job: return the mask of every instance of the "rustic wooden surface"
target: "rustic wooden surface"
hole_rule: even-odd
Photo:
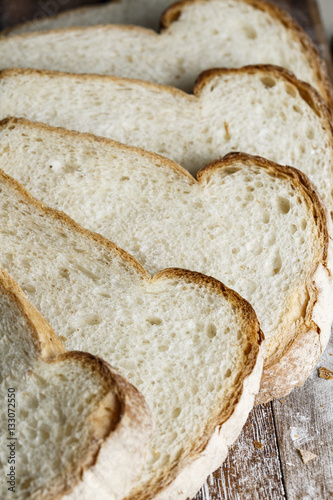
[[[318,367],[324,366],[333,370],[333,339],[304,387],[294,390],[290,396],[255,408],[251,413],[247,423],[238,440],[230,450],[228,458],[222,467],[210,475],[200,492],[196,495],[195,500],[325,500],[333,497],[333,382],[318,377]],[[4,28],[33,18],[90,3],[103,3],[97,0],[0,0],[0,27]],[[273,2],[289,11],[315,42],[327,64],[333,81],[333,72],[329,51],[316,0],[272,0]],[[302,462],[298,449],[310,451],[318,457],[306,465]]]

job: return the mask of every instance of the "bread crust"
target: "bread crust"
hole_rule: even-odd
[[[67,352],[64,346],[45,319],[28,300],[19,286],[4,270],[0,268],[0,290],[11,298],[29,326],[29,333],[32,338],[36,352],[37,358],[46,363],[57,364],[61,362],[78,364],[98,376],[100,381],[98,403],[87,424],[90,428],[89,433],[89,445],[71,466],[59,476],[55,478],[42,491],[36,491],[32,496],[33,500],[51,499],[56,500],[62,498],[64,494],[72,499],[71,492],[79,482],[80,488],[85,493],[86,471],[95,476],[106,476],[105,484],[112,488],[112,482],[106,478],[110,475],[108,470],[103,471],[108,465],[107,454],[115,458],[113,448],[116,441],[120,440],[126,453],[127,437],[138,436],[135,447],[132,442],[131,454],[136,454],[142,465],[144,455],[142,450],[147,450],[152,432],[152,424],[150,412],[142,395],[107,363],[99,358],[87,353],[75,351]],[[134,479],[133,474],[128,474],[125,478],[123,471],[119,469],[117,473],[129,482],[121,488],[128,491],[128,485],[132,483]],[[135,475],[140,471],[140,463],[138,468]],[[117,463],[113,466],[117,470]]]
[[[311,39],[293,18],[282,9],[277,6],[262,0],[237,0],[267,13],[278,22],[283,24],[296,42],[299,42],[316,78],[317,87],[321,95],[327,103],[330,109],[333,107],[333,89],[328,74],[327,68],[325,62],[321,59],[318,51]],[[117,30],[124,31],[128,30],[142,32],[147,36],[162,36],[168,29],[181,15],[183,8],[195,3],[205,4],[211,0],[181,0],[170,6],[162,15],[160,20],[161,32],[157,33],[150,29],[138,26],[118,25],[99,25],[98,28],[105,31],[112,30]],[[54,33],[69,31],[75,32],[82,29],[89,30],[94,30],[97,26],[91,26],[82,28],[76,27],[58,28],[51,31]],[[13,35],[13,38],[35,36],[36,33],[25,33],[23,34]],[[2,33],[4,34],[10,33],[10,29]],[[47,31],[40,31],[39,34],[43,33],[47,33]],[[67,14],[63,13],[59,16]]]
[[[112,243],[101,236],[84,229],[63,213],[47,207],[32,197],[21,185],[0,170],[0,179],[10,190],[14,190],[23,202],[32,205],[42,216],[46,216],[68,228],[71,232],[76,232],[91,241],[105,251],[105,258],[109,253],[111,258],[120,257],[126,265],[148,284],[164,280],[171,280],[183,283],[195,284],[215,294],[228,298],[239,310],[245,323],[249,326],[244,334],[244,343],[242,364],[244,368],[235,382],[235,390],[228,401],[217,401],[211,416],[195,441],[188,444],[186,452],[172,470],[165,470],[162,475],[149,485],[149,492],[147,486],[134,490],[127,498],[144,499],[152,498],[167,488],[173,488],[172,484],[177,478],[183,469],[191,468],[192,464],[201,454],[203,465],[205,461],[205,451],[213,436],[218,435],[220,441],[225,444],[220,451],[214,450],[214,458],[219,464],[225,458],[227,450],[226,446],[232,442],[217,430],[234,415],[238,415],[231,420],[233,432],[230,436],[235,440],[244,422],[240,420],[240,414],[244,420],[253,405],[254,395],[258,388],[262,364],[264,345],[264,337],[253,309],[250,304],[235,292],[226,287],[217,280],[198,273],[181,269],[167,269],[160,272],[151,278],[135,260]],[[200,471],[196,470],[198,485],[195,487],[200,487],[210,469],[200,465]],[[180,487],[186,494],[191,485],[186,482]],[[178,498],[186,498],[183,494]]]

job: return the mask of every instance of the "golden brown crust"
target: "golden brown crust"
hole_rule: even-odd
[[[53,330],[44,318],[28,300],[24,293],[16,282],[12,279],[10,275],[1,268],[0,269],[0,287],[3,291],[5,293],[9,295],[20,311],[25,320],[30,326],[36,351],[43,360],[51,359],[67,351],[63,344],[55,334]]]
[[[318,51],[311,39],[307,34],[289,14],[279,7],[269,2],[261,0],[239,0],[255,8],[268,13],[271,17],[284,25],[288,30],[296,41],[299,41],[303,49],[303,51],[309,63],[309,66],[313,68],[316,76],[318,90],[327,103],[330,109],[333,107],[333,91],[326,66],[325,62],[321,59]],[[204,3],[210,0],[182,0],[170,6],[164,13],[161,19],[161,26],[162,30],[166,30],[170,25],[178,19],[184,7],[193,3]]]

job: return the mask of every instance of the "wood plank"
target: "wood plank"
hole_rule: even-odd
[[[332,498],[333,494],[333,380],[326,380],[318,377],[318,368],[323,366],[333,370],[333,337],[331,337],[330,344],[309,378],[303,387],[295,390],[284,400],[284,404],[278,401],[273,402],[274,417],[282,463],[285,486],[288,498],[305,500],[324,499]],[[317,458],[305,465],[302,461],[297,448],[306,450],[316,454]]]
[[[209,476],[207,481],[195,498],[195,500],[214,500],[218,499],[229,500],[261,500],[265,499],[274,500],[281,500],[286,498],[282,481],[282,477],[272,411],[270,403],[254,408],[238,440],[230,449],[228,457],[222,467]],[[261,443],[263,448],[255,448],[255,442]]]
[[[39,19],[46,16],[55,15],[65,10],[95,3],[104,3],[100,0],[0,0],[0,9],[1,15],[0,19],[1,29],[13,26],[13,25],[35,19]]]

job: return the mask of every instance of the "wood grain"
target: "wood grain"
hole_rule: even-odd
[[[303,387],[295,390],[283,402],[273,401],[273,409],[278,441],[282,462],[283,474],[286,490],[290,499],[327,499],[333,497],[333,380],[326,380],[318,377],[318,368],[323,366],[333,370],[333,338],[331,338],[330,344],[309,378]],[[306,465],[302,462],[298,449],[307,450],[317,455],[317,458]]]
[[[217,499],[234,500],[242,500],[246,499],[261,500],[265,499],[274,500],[281,500],[286,498],[283,485],[279,454],[275,433],[274,420],[270,403],[254,408],[238,440],[230,449],[228,457],[222,467],[208,477],[207,481],[201,490],[196,496],[194,500],[213,500]],[[259,444],[264,445],[261,449]]]

